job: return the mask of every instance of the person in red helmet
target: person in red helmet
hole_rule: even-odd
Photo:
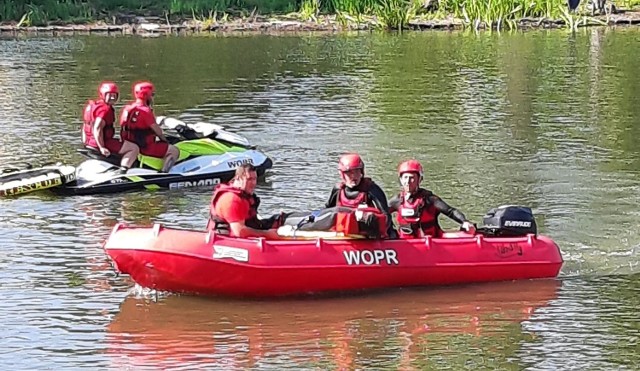
[[[139,146],[141,154],[153,157],[163,158],[163,166],[162,171],[167,172],[177,160],[179,156],[179,150],[174,146],[169,144],[161,128],[157,125],[155,116],[152,109],[155,92],[155,89],[152,83],[144,81],[134,84],[133,89],[133,94],[136,100],[124,108],[120,119],[122,139],[134,142]],[[157,143],[156,136],[161,140]]]
[[[388,237],[395,238],[396,234],[392,224],[391,217],[386,196],[382,189],[370,178],[364,176],[365,172],[365,166],[361,157],[353,152],[340,157],[338,167],[341,177],[341,181],[332,190],[324,208],[338,207],[342,206],[356,208],[365,206],[375,208],[383,212],[387,216]]]
[[[462,225],[462,229],[475,235],[475,226],[458,210],[450,206],[439,197],[430,191],[419,187],[423,177],[423,166],[416,160],[409,160],[401,163],[398,168],[398,175],[403,190],[389,202],[389,209],[391,213],[397,212],[396,218],[399,229],[399,238],[420,238],[427,236],[439,237],[443,234],[438,222],[438,215],[443,214]]]
[[[114,138],[114,133],[115,111],[113,104],[119,99],[119,88],[114,82],[102,82],[98,89],[99,100],[90,100],[85,107],[83,113],[83,121],[82,140],[85,146],[99,151],[103,156],[109,157],[112,153],[122,155],[121,166],[125,171],[131,167],[137,158],[139,151],[138,146],[132,142],[128,141],[120,141]]]

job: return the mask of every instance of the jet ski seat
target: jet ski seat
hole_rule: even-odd
[[[111,153],[108,157],[103,156],[98,150],[92,147],[86,147],[77,149],[77,152],[89,158],[105,161],[116,166],[120,166],[122,156],[120,155]]]

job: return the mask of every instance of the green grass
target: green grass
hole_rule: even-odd
[[[402,30],[407,27],[409,21],[419,13],[424,13],[422,6],[427,0],[30,0],[26,1],[8,0],[0,0],[0,22],[12,21],[24,25],[45,25],[51,22],[76,22],[105,19],[109,20],[114,13],[123,13],[183,16],[201,19],[214,19],[219,14],[235,16],[247,16],[251,14],[285,14],[296,12],[301,19],[316,21],[319,14],[336,14],[338,22],[345,24],[354,23],[373,22],[385,28]],[[567,12],[566,0],[437,0],[438,10],[428,16],[450,15],[463,20],[467,26],[472,28],[509,29],[517,28],[519,18],[528,17],[565,20],[568,28],[573,28],[585,20]],[[640,0],[621,0],[620,6],[627,9],[639,6]]]
[[[324,10],[328,12],[333,13],[341,12],[352,15],[368,14],[372,14],[375,10],[379,3],[379,0],[324,0]]]
[[[249,14],[255,10],[263,14],[268,13],[285,13],[295,11],[299,6],[300,1],[290,0],[154,0],[31,0],[27,1],[7,0],[0,0],[0,22],[13,21],[17,22],[23,18],[23,25],[44,25],[52,21],[66,21],[70,22],[85,20],[109,19],[109,15],[118,12],[140,14],[171,14],[189,16],[196,14],[202,16],[216,12],[234,11],[244,14]]]
[[[417,10],[421,2],[413,0],[380,0],[376,10],[376,14],[383,25],[387,28],[402,31],[402,29],[406,28],[410,20],[414,18]]]
[[[562,10],[567,9],[566,0],[491,0],[487,1],[469,0],[445,0],[445,8],[458,17],[463,19],[467,24],[476,29],[481,28],[502,29],[506,28],[510,29],[517,28],[517,20],[527,17],[554,19],[560,19],[562,14]]]
[[[316,21],[320,10],[321,0],[303,0],[300,6],[299,15],[303,20]]]
[[[616,5],[626,9],[630,9],[638,7],[640,7],[640,0],[621,0],[616,2]]]
[[[21,20],[23,25],[43,25],[50,21],[63,21],[67,20],[74,21],[84,21],[92,19],[95,15],[95,11],[88,3],[75,0],[61,0],[63,1],[50,0],[32,1],[28,3],[23,2],[2,0],[0,3],[0,21],[7,21],[12,20],[16,21]]]

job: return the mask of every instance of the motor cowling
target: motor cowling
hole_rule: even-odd
[[[483,218],[481,229],[483,230],[485,235],[491,236],[508,237],[524,236],[528,234],[532,234],[537,235],[537,225],[531,208],[522,206],[505,205],[495,208],[488,211]]]

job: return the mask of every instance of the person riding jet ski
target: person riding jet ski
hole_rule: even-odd
[[[160,127],[156,122],[156,118],[153,112],[153,103],[155,92],[154,85],[150,82],[144,81],[135,84],[133,87],[133,93],[135,101],[124,107],[120,118],[121,130],[121,139],[134,142],[139,146],[141,154],[153,157],[163,158],[163,163],[162,172],[167,172],[177,160],[179,156],[179,151],[177,147],[169,144]],[[156,135],[161,141],[156,141]]]
[[[136,160],[139,152],[138,146],[134,143],[130,141],[120,141],[114,137],[115,110],[113,104],[119,99],[119,88],[114,82],[102,82],[98,89],[99,100],[89,100],[83,111],[83,121],[82,140],[84,145],[99,152],[103,156],[108,157],[113,153],[122,156],[120,164],[124,172],[131,167]]]

